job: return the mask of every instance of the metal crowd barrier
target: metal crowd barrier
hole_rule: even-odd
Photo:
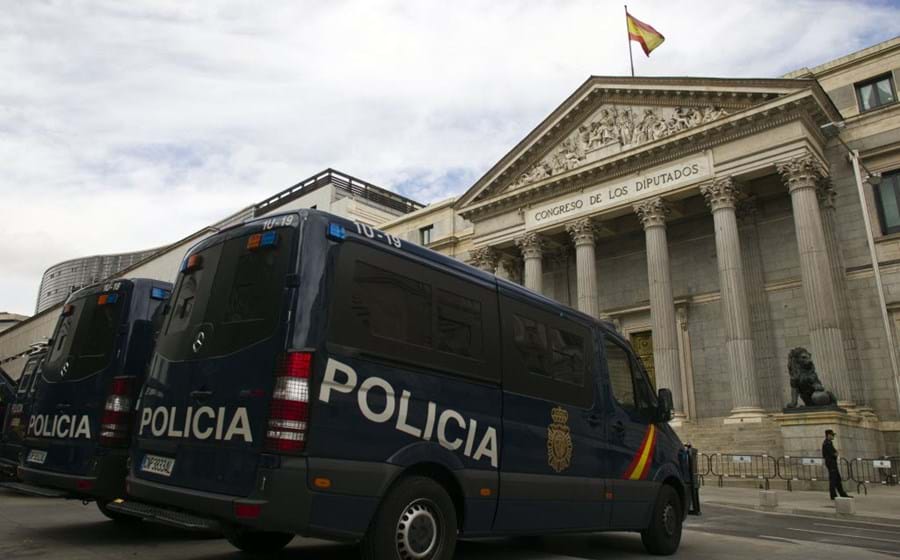
[[[770,480],[778,477],[777,462],[774,457],[765,454],[761,455],[741,454],[726,454],[718,453],[711,456],[709,461],[711,474],[717,477],[719,487],[723,486],[725,478],[753,479],[762,480],[767,491],[770,486]]]
[[[778,478],[786,482],[788,491],[792,491],[792,483],[799,481],[829,481],[829,475],[823,457],[797,457],[785,456],[778,459],[777,464]],[[851,480],[851,463],[844,458],[840,458],[838,464],[839,471],[843,481]]]
[[[850,469],[851,479],[857,483],[857,494],[862,490],[867,494],[868,484],[896,485],[900,479],[900,457],[885,457],[878,459],[869,459],[859,458],[853,459],[850,463]]]
[[[697,478],[698,476],[700,486],[705,485],[705,478],[711,474],[710,455],[703,453],[697,453]]]

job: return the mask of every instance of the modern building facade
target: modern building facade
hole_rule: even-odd
[[[44,273],[41,281],[35,311],[37,313],[61,303],[73,292],[80,288],[97,282],[101,279],[109,277],[121,270],[127,268],[159,251],[155,249],[109,255],[98,255],[67,260],[49,267]]]
[[[900,454],[900,385],[896,356],[900,301],[900,105],[897,101],[900,39],[895,39],[810,69],[805,68],[778,79],[591,77],[453,204],[454,212],[472,226],[470,236],[435,247],[590,314],[613,322],[632,342],[657,386],[673,390],[677,415],[674,423],[685,439],[712,451],[743,451],[776,454],[815,447],[822,441],[821,424],[829,421],[847,436],[844,451],[863,455]],[[787,355],[796,346],[809,349],[820,378],[847,412],[819,419],[782,412],[791,397]],[[415,229],[421,234],[430,224],[427,208],[416,215]],[[873,267],[867,232],[868,220],[879,267]],[[447,222],[446,210],[435,208],[435,222]],[[883,283],[883,303],[875,274]],[[860,164],[858,178],[850,155]]]

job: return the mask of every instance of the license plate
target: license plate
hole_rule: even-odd
[[[27,458],[27,462],[32,463],[40,464],[44,464],[47,457],[47,452],[42,450],[31,450]]]
[[[171,476],[174,467],[175,459],[148,454],[144,456],[141,466],[142,471],[158,475],[167,477]]]

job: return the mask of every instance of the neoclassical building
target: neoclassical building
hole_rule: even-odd
[[[419,231],[404,231],[400,222],[388,225],[409,239],[423,241],[596,317],[610,320],[629,338],[658,386],[673,389],[677,415],[674,423],[685,438],[711,450],[784,453],[821,444],[820,424],[841,425],[848,453],[900,455],[900,418],[895,323],[900,317],[900,244],[898,204],[900,197],[900,110],[896,95],[900,58],[900,38],[778,79],[591,77],[452,204],[455,212],[469,223],[464,252],[426,229],[429,207],[414,214]],[[790,349],[807,347],[826,387],[834,392],[845,412],[813,419],[781,412],[791,397],[787,364]],[[859,177],[849,156],[858,150]],[[878,271],[872,266],[871,249],[878,253]],[[868,243],[867,220],[874,244]]]

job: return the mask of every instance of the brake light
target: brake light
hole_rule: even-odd
[[[132,409],[131,394],[135,377],[124,376],[113,378],[108,394],[101,423],[100,444],[109,447],[126,447],[128,443],[132,421]]]
[[[304,450],[308,431],[309,380],[312,362],[312,353],[304,352],[288,352],[280,357],[276,365],[275,374],[275,383],[271,403],[266,441],[266,450],[283,453],[296,453]]]

